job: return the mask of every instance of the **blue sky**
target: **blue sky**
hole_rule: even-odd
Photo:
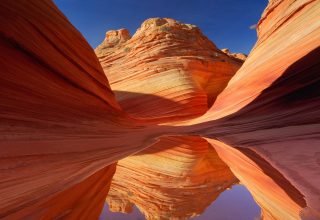
[[[256,31],[249,28],[253,24],[257,23],[263,10],[267,4],[267,0],[171,0],[54,0],[59,9],[66,15],[71,22],[84,36],[93,48],[100,44],[104,38],[106,30],[125,28],[129,29],[132,35],[145,19],[153,17],[167,17],[175,19],[184,23],[189,23],[198,26],[206,36],[210,38],[219,48],[228,48],[233,52],[243,52],[248,54],[256,41]]]

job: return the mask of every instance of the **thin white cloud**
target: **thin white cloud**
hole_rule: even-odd
[[[250,26],[249,29],[253,30],[257,28],[257,24],[254,24]]]

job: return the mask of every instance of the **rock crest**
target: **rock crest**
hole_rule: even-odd
[[[231,55],[221,52],[196,26],[182,23],[170,18],[152,18],[144,21],[134,35],[129,40],[123,41],[116,40],[116,44],[110,45],[108,38],[98,46],[95,51],[108,78],[111,86],[122,108],[135,118],[166,123],[176,121],[190,119],[205,113],[231,78],[240,67],[243,61],[235,58]],[[121,30],[112,32],[114,36],[118,36]],[[159,102],[162,108],[158,108]]]

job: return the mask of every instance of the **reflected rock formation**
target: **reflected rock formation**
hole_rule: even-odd
[[[179,215],[186,217],[202,211],[225,188],[234,183],[236,177],[247,187],[263,210],[262,216],[266,219],[320,219],[320,158],[320,74],[320,0],[270,0],[257,26],[258,41],[244,63],[219,50],[194,26],[179,23],[171,19],[150,19],[145,22],[131,39],[126,29],[108,32],[105,41],[94,51],[81,35],[51,1],[1,0],[0,8],[0,219],[97,219],[107,196],[113,175],[119,162],[108,199],[111,206],[116,209],[115,192],[121,192],[121,184],[115,185],[120,178],[132,191],[119,206],[119,210],[128,211],[131,202],[147,213],[159,204],[163,214],[176,210]],[[190,201],[184,200],[195,193],[212,192],[211,201],[206,200],[198,207],[190,207]],[[141,186],[146,183],[145,190],[131,186],[132,182],[124,178],[125,172],[130,172]],[[186,188],[174,188],[174,192],[181,190],[181,195],[172,193],[172,177]],[[189,213],[181,213],[174,203],[166,204],[172,199],[184,207]],[[200,139],[195,141],[194,136],[206,138],[218,154]],[[141,195],[151,196],[143,198],[153,207],[143,206]],[[152,196],[154,203],[147,200]],[[160,192],[160,183],[164,190]]]
[[[128,213],[132,211],[132,206],[135,205],[145,216],[147,220],[181,219],[186,219],[200,214],[218,197],[220,193],[233,185],[237,180],[228,167],[218,156],[215,150],[204,139],[194,136],[189,137],[169,137],[163,138],[157,143],[136,155],[128,157],[118,162],[117,169],[112,181],[110,190],[107,199],[109,206],[112,211]]]
[[[300,219],[300,214],[303,213],[302,216],[307,217],[313,216],[315,217],[310,219],[316,219],[317,213],[313,212],[314,213],[304,213],[303,209],[306,208],[306,201],[303,194],[293,185],[288,180],[288,179],[268,162],[252,149],[246,148],[235,148],[218,141],[212,140],[208,140],[217,151],[222,160],[230,167],[235,176],[237,176],[243,185],[247,187],[257,203],[261,208],[261,219],[265,220],[284,219]]]
[[[143,22],[141,26],[131,38],[125,29],[107,32],[105,40],[97,47],[95,51],[110,82],[110,85],[123,109],[136,118],[141,118],[161,122],[193,118],[206,112],[218,95],[225,87],[230,79],[244,62],[222,52],[194,25],[180,23],[172,19],[166,18],[152,18]]]

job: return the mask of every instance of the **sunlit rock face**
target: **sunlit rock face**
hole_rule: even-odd
[[[306,202],[311,209],[320,211],[320,178],[314,178],[320,176],[319,157],[320,151],[319,147],[320,131],[320,103],[319,94],[320,78],[319,74],[320,66],[320,43],[319,39],[320,33],[320,6],[319,1],[270,1],[257,27],[259,38],[255,47],[242,67],[230,81],[226,89],[221,93],[211,109],[196,122],[203,121],[217,120],[203,123],[199,125],[201,134],[212,137],[216,137],[233,147],[246,147],[251,148],[275,167],[306,197]]]
[[[258,155],[273,166],[302,194],[305,199],[306,206],[292,203],[286,208],[285,199],[281,204],[275,201],[279,207],[276,213],[280,214],[283,210],[292,210],[293,219],[307,218],[314,219],[319,219],[320,189],[320,168],[319,163],[320,147],[320,103],[319,94],[320,78],[319,74],[320,68],[320,43],[319,39],[320,33],[320,6],[319,1],[271,1],[263,14],[257,28],[259,37],[257,43],[242,67],[230,81],[227,87],[219,96],[211,109],[204,116],[197,119],[195,123],[205,122],[197,125],[202,135],[214,138],[218,136],[220,140],[233,147],[243,147],[252,149]],[[260,198],[262,206],[269,206],[268,201],[264,204]]]
[[[319,1],[297,0],[270,1],[257,27],[259,38],[257,43],[242,67],[232,76],[242,63],[221,52],[193,26],[182,24],[170,19],[148,19],[131,39],[127,30],[112,31],[107,33],[105,42],[96,51],[105,71],[105,75],[94,52],[79,33],[50,1],[1,0],[0,5],[0,148],[0,219],[50,219],[61,218],[78,219],[81,215],[88,219],[96,219],[103,205],[117,161],[121,160],[114,182],[119,178],[134,192],[118,203],[114,191],[125,193],[120,184],[112,186],[108,199],[114,197],[110,206],[115,210],[129,211],[132,202],[145,212],[141,197],[146,191],[156,199],[150,205],[161,204],[159,213],[165,217],[168,210],[174,210],[183,218],[199,213],[209,202],[201,200],[198,207],[188,207],[195,189],[215,195],[233,183],[234,178],[224,163],[228,164],[231,170],[252,193],[262,208],[264,218],[287,219],[319,219],[320,189],[319,171],[320,137],[319,63],[320,9]],[[167,135],[196,135],[217,139],[229,146],[228,151],[220,143],[215,148],[224,162],[210,158],[214,151],[204,147],[202,140],[192,141],[188,139],[188,144],[174,143]],[[121,170],[146,179],[145,191],[130,184]],[[168,122],[195,117],[205,112],[210,107],[205,115],[176,127],[151,125],[151,122]],[[173,187],[170,178],[174,178],[184,186],[177,197],[172,191]],[[161,200],[176,201],[188,211],[185,215],[174,205],[164,205]],[[150,146],[158,146],[159,150],[155,152],[150,148],[149,154],[144,153],[124,159]],[[110,78],[111,88],[116,90],[116,99],[110,88],[106,75]],[[136,118],[148,120],[133,120],[123,109]],[[163,157],[169,166],[163,169]],[[132,178],[141,187],[142,182]],[[149,217],[158,216],[151,211]],[[162,182],[165,190],[159,191]],[[137,171],[137,167],[145,172]]]
[[[318,94],[315,89],[319,82],[318,67],[318,63],[316,59],[319,47],[320,23],[319,15],[320,7],[319,1],[310,1],[302,0],[298,1],[288,0],[282,1],[270,1],[268,6],[265,10],[257,26],[258,36],[258,41],[243,65],[230,81],[206,115],[199,120],[204,121],[221,118],[234,113],[240,116],[244,119],[243,114],[243,109],[255,109],[254,115],[252,111],[251,117],[256,117],[257,121],[267,117],[275,119],[277,115],[283,119],[283,116],[288,117],[290,112],[295,115],[299,112],[309,112],[308,108],[316,108],[319,102],[314,100]],[[306,115],[298,118],[304,121],[308,119]],[[320,114],[314,114],[313,119],[318,118]]]
[[[189,136],[191,137],[171,137],[163,138],[157,143],[151,146],[137,155],[131,156],[119,161],[116,170],[107,199],[109,206],[112,211],[128,213],[132,211],[132,206],[135,204],[148,220],[177,219],[186,219],[201,214],[221,193],[232,185],[238,181],[228,167],[218,156],[215,150],[203,138]]]
[[[141,26],[131,39],[127,30],[108,31],[105,40],[97,47],[95,51],[109,80],[121,107],[136,118],[140,118],[162,122],[193,118],[206,112],[218,95],[225,87],[230,79],[240,67],[243,61],[220,51],[195,25],[183,24],[168,18],[152,18],[143,22]]]

